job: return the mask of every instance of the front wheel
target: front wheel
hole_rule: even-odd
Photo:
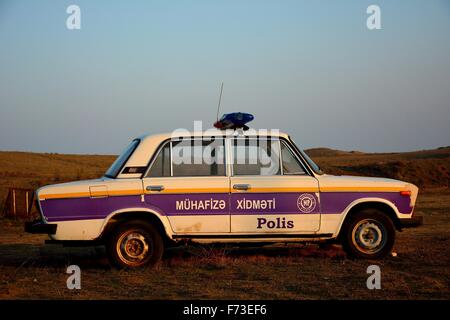
[[[391,252],[395,241],[395,228],[391,219],[384,213],[376,209],[366,209],[352,215],[345,225],[342,236],[342,240],[343,248],[349,256],[357,258],[370,259],[378,259],[383,258]]]
[[[154,266],[161,259],[164,248],[162,237],[155,227],[149,223],[144,221],[135,220],[127,222],[121,224],[112,231],[106,243],[106,248],[110,262],[115,266],[119,268],[137,268],[147,266]]]

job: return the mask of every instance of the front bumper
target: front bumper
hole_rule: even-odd
[[[57,224],[51,224],[45,223],[39,220],[40,221],[25,222],[24,228],[25,232],[35,234],[56,234],[57,226]]]
[[[405,219],[399,219],[399,223],[401,228],[414,228],[423,225],[423,216],[413,216],[413,217]]]

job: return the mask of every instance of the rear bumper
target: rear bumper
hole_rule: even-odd
[[[41,221],[33,221],[31,222],[25,222],[24,228],[25,232],[35,234],[56,234],[57,226],[57,224],[51,224],[45,223]]]
[[[401,228],[414,228],[423,225],[423,216],[413,216],[412,218],[404,219],[399,219],[399,223]]]

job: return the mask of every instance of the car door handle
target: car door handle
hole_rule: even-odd
[[[250,185],[248,184],[234,184],[233,187],[233,189],[238,190],[246,190],[250,189]]]
[[[164,186],[160,185],[150,185],[146,187],[146,190],[149,191],[160,191],[164,190]]]

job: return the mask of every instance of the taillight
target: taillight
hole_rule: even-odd
[[[405,196],[409,196],[407,197],[411,196],[411,191],[409,190],[405,191],[400,191],[400,195]]]

